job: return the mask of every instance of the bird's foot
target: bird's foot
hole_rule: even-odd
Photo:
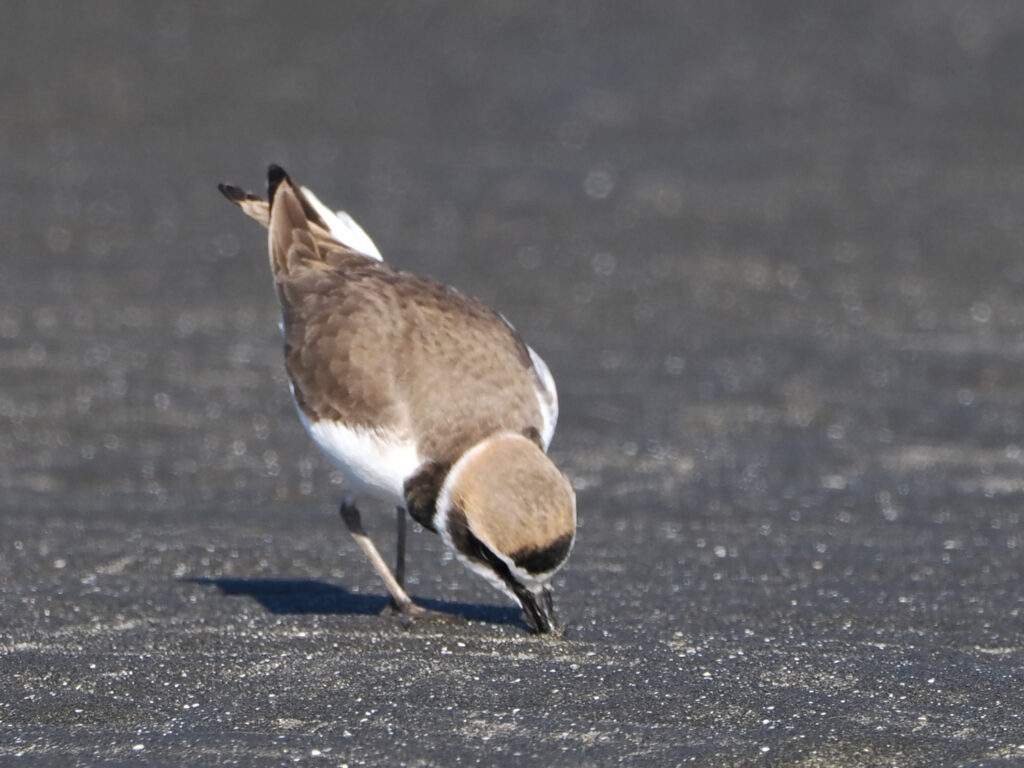
[[[408,630],[414,623],[425,621],[444,620],[449,618],[447,614],[425,608],[411,601],[404,604],[400,604],[392,598],[385,607],[384,613],[396,616],[403,627]]]

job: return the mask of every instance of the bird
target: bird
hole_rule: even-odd
[[[268,229],[269,259],[281,312],[285,366],[300,421],[314,442],[343,476],[346,485],[339,515],[391,595],[390,603],[406,624],[434,614],[413,601],[404,588],[407,516],[439,536],[459,561],[517,602],[530,629],[539,634],[565,635],[555,612],[551,580],[568,558],[575,542],[577,523],[576,497],[571,482],[546,454],[558,419],[558,394],[548,366],[499,312],[449,286],[388,265],[367,233],[345,211],[332,211],[308,188],[296,185],[279,165],[268,166],[266,200],[231,184],[219,184],[222,195]],[[361,509],[379,501],[397,510],[396,568],[392,572],[362,525]]]

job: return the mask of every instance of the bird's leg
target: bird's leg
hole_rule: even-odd
[[[397,537],[395,578],[399,585],[404,587],[405,563],[407,535],[406,516],[405,510],[401,507],[396,507],[396,529]]]
[[[406,544],[407,538],[406,515],[405,510],[401,507],[396,507],[396,563],[394,573],[395,579],[400,587],[404,587]]]
[[[405,617],[414,618],[428,614],[428,611],[415,604],[392,573],[362,526],[359,509],[347,498],[341,505],[340,514],[350,533],[368,557],[374,569],[385,584],[397,608]]]

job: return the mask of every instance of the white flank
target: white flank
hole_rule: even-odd
[[[414,441],[378,430],[348,427],[340,422],[323,420],[311,422],[299,408],[300,418],[312,439],[344,476],[349,494],[356,496],[371,496],[404,508],[404,482],[418,467],[420,463]]]
[[[543,427],[541,436],[545,452],[553,437],[557,423],[558,415],[558,401],[555,383],[548,367],[541,357],[533,349],[527,346],[531,360],[540,380],[541,387],[536,393],[541,410],[543,422]]]
[[[367,256],[382,261],[382,256],[372,240],[347,212],[343,211],[333,212],[317,198],[315,194],[306,187],[301,187],[303,194],[327,225],[332,236],[340,243]]]
[[[345,234],[345,244],[365,254],[378,260],[383,261],[382,255],[377,247],[370,237],[354,219],[350,214],[342,210],[334,211],[337,224],[341,225]],[[335,234],[335,223],[332,223],[332,234]]]

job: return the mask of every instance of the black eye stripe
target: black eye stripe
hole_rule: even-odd
[[[458,551],[471,560],[488,565],[514,592],[522,588],[513,576],[507,564],[473,534],[469,527],[468,521],[464,512],[458,505],[453,503],[448,516],[448,530],[454,546]]]
[[[517,594],[523,587],[512,573],[506,562],[502,559],[473,534],[469,527],[465,512],[453,503],[448,518],[448,530],[455,548],[469,559],[487,565]],[[513,555],[512,559],[516,566],[530,574],[540,574],[547,573],[555,569],[567,558],[574,539],[573,532],[560,537],[547,547],[521,550]]]

